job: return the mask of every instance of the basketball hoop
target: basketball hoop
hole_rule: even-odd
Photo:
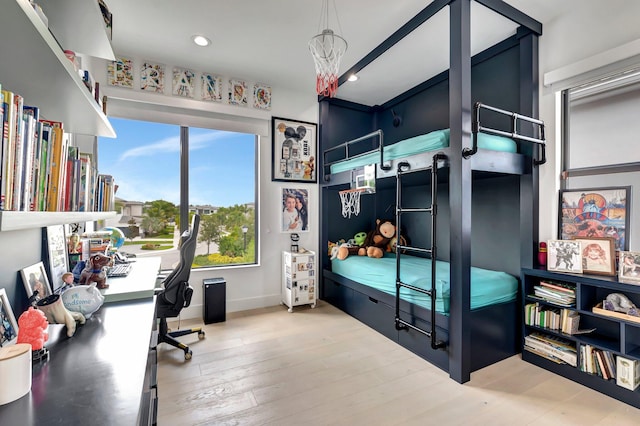
[[[347,43],[345,39],[339,35],[335,34],[334,31],[328,28],[329,15],[328,10],[328,0],[324,0],[321,17],[324,21],[324,29],[309,41],[309,48],[313,57],[317,76],[316,85],[317,94],[323,96],[334,97],[337,91],[338,85],[338,72],[341,59],[347,48]]]
[[[339,191],[341,201],[342,209],[342,216],[345,218],[350,218],[353,213],[356,217],[360,211],[360,194],[366,191],[360,187],[355,189],[343,190]]]

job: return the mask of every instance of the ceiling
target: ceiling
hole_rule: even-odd
[[[117,55],[130,56],[272,85],[276,94],[279,87],[295,91],[315,93],[315,67],[306,43],[323,29],[321,18],[322,0],[179,0],[105,0],[113,16],[113,48]],[[429,20],[429,26],[423,25],[359,73],[360,79],[354,83],[344,83],[338,90],[338,97],[368,105],[381,104],[407,89],[448,68],[448,7]],[[344,73],[406,22],[432,2],[427,0],[384,1],[380,0],[329,0],[329,27],[348,41],[348,48],[341,62],[340,74]],[[476,53],[514,32],[515,25],[472,1],[472,51]],[[575,7],[582,0],[507,0],[508,3],[544,24]],[[194,34],[202,34],[213,41],[210,47],[198,47],[190,40]]]

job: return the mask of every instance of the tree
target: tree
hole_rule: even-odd
[[[144,212],[146,216],[157,219],[162,223],[162,227],[164,227],[169,223],[173,221],[175,217],[178,212],[178,207],[174,204],[170,202],[163,200],[155,200],[148,204],[145,208]]]
[[[142,226],[147,235],[152,235],[157,234],[165,228],[165,224],[158,218],[145,215],[142,220]]]
[[[222,216],[216,213],[202,216],[198,236],[198,241],[207,243],[207,255],[210,255],[210,244],[214,241],[217,245],[222,237],[223,229]]]
[[[134,218],[130,218],[128,222],[128,236],[130,240],[133,240],[135,236],[139,235],[139,228]]]

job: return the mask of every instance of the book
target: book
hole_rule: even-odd
[[[46,210],[53,212],[58,211],[61,190],[62,166],[64,156],[63,151],[63,130],[59,127],[52,127],[51,129],[52,135],[51,152],[50,175],[47,192],[47,206]]]
[[[573,366],[577,366],[577,353],[575,347],[572,346],[570,342],[544,334],[538,333],[532,333],[525,337],[525,345],[546,353],[561,360],[566,363]]]

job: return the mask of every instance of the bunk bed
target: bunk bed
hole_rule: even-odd
[[[338,99],[320,98],[321,190],[321,297],[449,373],[451,378],[461,383],[468,381],[472,372],[520,352],[519,268],[533,265],[537,231],[537,172],[545,160],[543,123],[535,118],[537,111],[537,40],[542,26],[501,1],[482,0],[478,3],[518,23],[517,33],[471,58],[468,39],[452,37],[450,69],[380,105],[369,106]],[[330,260],[326,244],[368,229],[380,218],[394,218],[399,231],[412,242],[397,245],[395,252],[378,259],[352,255],[344,260]],[[390,38],[404,36],[445,6],[449,6],[451,34],[464,33],[469,27],[469,0],[436,1]],[[361,195],[360,215],[346,219],[339,216],[340,191],[357,187],[365,164],[375,167],[375,189]],[[390,112],[422,109],[402,130],[385,122]],[[388,39],[358,67],[363,67],[399,40]],[[479,93],[493,105],[480,103]],[[432,102],[439,96],[441,103]]]

